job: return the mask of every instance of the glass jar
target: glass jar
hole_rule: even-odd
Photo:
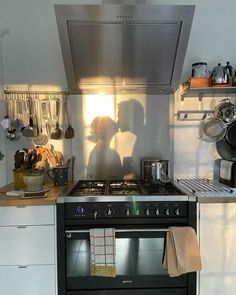
[[[28,175],[32,173],[32,170],[30,169],[18,169],[20,170],[16,169],[18,170],[13,170],[14,176],[14,181],[15,189],[20,189],[24,188],[25,185],[23,180],[23,176]]]

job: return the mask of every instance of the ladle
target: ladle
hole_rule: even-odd
[[[28,137],[33,137],[34,135],[33,125],[32,112],[33,111],[32,106],[32,99],[30,96],[28,99],[28,105],[27,105],[29,113],[29,123],[27,127],[25,127],[22,131],[23,136]]]
[[[64,103],[65,113],[66,120],[68,125],[67,124],[67,129],[65,131],[65,138],[69,139],[74,137],[74,130],[72,126],[70,125],[69,120],[68,112],[67,107],[66,99],[64,99]]]
[[[59,127],[59,112],[60,100],[58,99],[56,99],[56,125],[55,129],[51,132],[51,136],[50,134],[51,139],[59,139],[61,136],[62,132],[60,128]]]
[[[36,113],[38,114],[38,125],[39,133],[33,140],[34,144],[39,146],[43,146],[43,145],[47,144],[48,140],[48,136],[47,135],[43,133],[43,127],[42,114],[41,103],[39,97],[37,96],[35,100]]]

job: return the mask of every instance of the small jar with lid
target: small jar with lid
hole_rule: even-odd
[[[198,77],[205,78],[209,77],[209,72],[207,67],[207,63],[205,62],[199,62],[192,64],[192,77]]]

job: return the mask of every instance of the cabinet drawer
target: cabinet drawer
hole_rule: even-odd
[[[54,206],[20,206],[16,207],[10,206],[6,206],[8,207],[0,207],[0,226],[4,226],[25,225],[35,225],[54,224]]]
[[[53,265],[46,265],[44,266],[29,266],[25,268],[20,268],[16,266],[0,266],[0,294],[9,295],[17,294],[18,295],[55,295],[55,271]]]
[[[44,264],[55,264],[54,253],[55,227],[52,225],[48,226],[30,226],[8,227],[0,227],[0,265],[21,265]]]

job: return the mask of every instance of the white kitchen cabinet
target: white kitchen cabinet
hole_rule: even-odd
[[[55,281],[54,266],[52,265],[43,265],[45,266],[37,265],[24,267],[12,266],[0,266],[0,294],[5,295],[29,295],[27,294],[36,295],[55,295],[55,289],[52,283]]]
[[[231,295],[235,293],[236,279],[236,203],[206,203],[198,205],[200,209],[199,232],[199,238],[202,262],[202,270],[199,274],[199,295]]]
[[[0,237],[1,241],[0,262],[1,265],[22,265],[45,264],[55,264],[54,255],[52,255],[54,252],[54,226],[32,226],[4,227],[0,227]]]
[[[54,225],[54,219],[55,221],[54,212],[54,207],[52,206],[26,206],[6,207],[2,206],[4,207],[0,207],[0,226],[7,226],[34,225],[45,225],[50,224]]]
[[[0,294],[9,295],[17,294],[18,295],[56,295],[56,287],[55,244],[55,206],[30,206],[16,207],[11,206],[7,207],[0,207]]]

